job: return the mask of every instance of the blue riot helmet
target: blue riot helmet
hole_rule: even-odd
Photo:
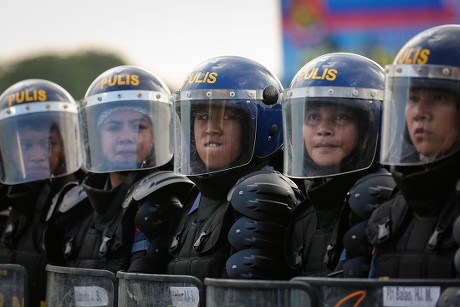
[[[460,25],[444,25],[428,29],[416,35],[405,44],[397,55],[392,65],[386,66],[385,103],[382,128],[381,161],[383,164],[405,166],[428,164],[441,160],[457,152],[460,147],[460,52]]]
[[[282,129],[281,100],[282,86],[278,79],[262,65],[252,60],[235,56],[222,56],[210,59],[197,66],[186,78],[179,91],[174,94],[174,107],[176,114],[175,128],[176,134],[174,168],[176,173],[189,176],[207,174],[235,168],[249,164],[254,159],[270,157],[282,147]]]
[[[164,82],[152,73],[137,67],[125,65],[109,69],[100,75],[93,81],[80,104],[80,113],[81,131],[85,155],[84,160],[84,165],[87,170],[97,173],[101,173],[147,169],[161,166],[171,161],[173,154],[173,126],[171,112],[170,91]]]
[[[384,71],[382,67],[373,61],[360,55],[348,53],[330,53],[318,57],[305,64],[294,77],[289,87],[284,91],[283,98],[284,148],[284,173],[293,178],[305,178],[326,177],[358,171],[370,167],[375,159],[378,143],[384,83]]]
[[[48,80],[36,79],[29,79],[18,82],[6,89],[0,97],[0,182],[7,184],[17,184],[63,176],[76,172],[81,166],[82,162],[80,148],[80,138],[79,134],[77,104],[69,93],[59,85]]]

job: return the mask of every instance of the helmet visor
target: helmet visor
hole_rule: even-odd
[[[196,175],[207,174],[230,169],[248,164],[253,156],[255,140],[255,131],[257,123],[255,101],[240,99],[218,99],[218,93],[213,93],[213,99],[200,99],[196,100],[180,99],[175,102],[176,118],[176,145],[174,166],[175,172],[185,175]]]
[[[135,170],[153,168],[166,164],[172,159],[173,153],[171,106],[169,102],[146,100],[130,100],[129,96],[126,100],[116,101],[105,99],[107,103],[92,103],[89,96],[87,105],[80,109],[82,138],[84,149],[85,168],[91,172],[100,173]],[[128,91],[118,95],[125,97],[129,95]],[[105,95],[113,95],[113,92]]]
[[[1,113],[0,128],[2,132],[0,136],[0,180],[6,184],[16,184],[40,180],[67,175],[77,171],[81,166],[80,140],[78,126],[78,118],[76,105],[71,105],[67,103],[54,102],[36,103],[27,106],[23,105],[10,108],[11,113]],[[64,109],[68,111],[58,111]]]
[[[377,144],[381,101],[335,97],[293,97],[283,101],[283,117],[285,142],[284,151],[284,173],[288,176],[295,178],[306,178],[327,177],[357,171],[369,167],[374,160]]]
[[[391,165],[419,165],[437,161],[446,157],[457,151],[460,147],[459,82],[455,80],[446,80],[412,77],[395,77],[390,74],[386,80],[385,105],[383,116],[381,154],[381,163]]]

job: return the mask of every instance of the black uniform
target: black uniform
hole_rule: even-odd
[[[231,189],[241,177],[261,169],[267,163],[256,160],[246,166],[209,175],[189,177],[197,186],[199,193],[194,193],[186,202],[187,207],[183,213],[170,246],[170,251],[172,258],[168,265],[168,274],[183,275],[193,275],[203,280],[205,277],[218,278],[226,276],[225,265],[231,254],[231,247],[227,237],[230,229],[235,220],[234,213],[227,196]]]
[[[46,295],[46,273],[45,269],[47,262],[47,257],[43,247],[43,234],[45,227],[45,222],[47,213],[53,198],[65,184],[77,180],[72,174],[67,176],[58,178],[51,181],[47,180],[40,181],[9,186],[6,196],[9,204],[9,216],[4,230],[1,237],[0,248],[0,263],[12,263],[21,265],[25,267],[27,271],[29,283],[29,306],[40,306],[40,301],[44,302]],[[57,244],[54,241],[50,244]]]
[[[132,172],[128,174],[124,182],[112,189],[107,186],[108,174],[90,174],[82,181],[81,186],[75,186],[67,192],[74,194],[71,200],[66,199],[64,194],[59,197],[61,202],[56,205],[54,216],[50,221],[47,233],[47,239],[58,236],[60,242],[59,249],[54,249],[54,254],[49,257],[55,260],[55,264],[73,267],[99,269],[104,269],[115,273],[119,270],[128,268],[131,257],[131,249],[135,232],[134,220],[137,210],[137,206],[133,205],[129,194],[132,190],[134,182],[141,177],[141,173]]]
[[[374,277],[407,278],[451,278],[457,275],[454,264],[454,255],[458,247],[452,235],[452,226],[460,212],[459,192],[457,186],[460,178],[457,171],[460,166],[460,154],[458,153],[451,157],[429,166],[397,168],[392,170],[392,174],[401,192],[373,212],[368,225],[370,242],[374,245],[376,261]]]
[[[373,164],[370,168],[360,171],[333,177],[327,181],[322,178],[305,181],[306,187],[306,199],[294,210],[294,219],[289,231],[292,240],[288,242],[287,251],[288,260],[293,270],[293,276],[326,276],[336,270],[343,248],[343,236],[350,227],[349,215],[351,210],[345,203],[345,198],[348,192],[358,179],[368,174],[375,172],[381,167],[377,164]]]

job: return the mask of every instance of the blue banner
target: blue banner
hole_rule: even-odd
[[[320,55],[331,52],[353,52],[371,58],[383,66],[392,62],[399,49],[413,36],[423,30],[437,25],[459,23],[460,19],[460,1],[452,0],[310,0],[281,0],[282,8],[283,43],[283,58],[284,72],[282,78],[283,85],[288,86],[293,77],[302,66],[310,60]]]

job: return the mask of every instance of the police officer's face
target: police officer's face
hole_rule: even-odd
[[[454,143],[457,138],[459,132],[458,113],[456,105],[455,96],[450,92],[437,90],[410,89],[409,98],[406,105],[406,118],[407,128],[412,142],[419,153],[428,157],[433,157],[441,155],[447,152]]]
[[[240,155],[242,150],[241,141],[242,134],[241,115],[232,109],[221,107],[203,107],[198,109],[194,113],[194,136],[198,155],[208,168],[217,170],[229,165],[235,161]]]
[[[311,107],[306,110],[303,132],[305,145],[308,153],[314,162],[320,166],[331,166],[339,164],[345,158],[355,149],[358,143],[359,128],[358,117],[354,112],[348,109],[334,106],[320,106],[316,107]]]
[[[46,178],[56,170],[59,165],[63,155],[63,150],[62,141],[57,130],[45,128],[43,126],[39,128],[28,126],[20,130],[19,135],[21,149],[20,156],[22,159],[24,167],[29,178]]]
[[[153,145],[153,129],[151,120],[145,115],[139,112],[132,110],[118,110],[108,116],[101,125],[100,135],[103,153],[108,160],[112,162],[136,162],[141,163],[148,157],[151,152]]]

